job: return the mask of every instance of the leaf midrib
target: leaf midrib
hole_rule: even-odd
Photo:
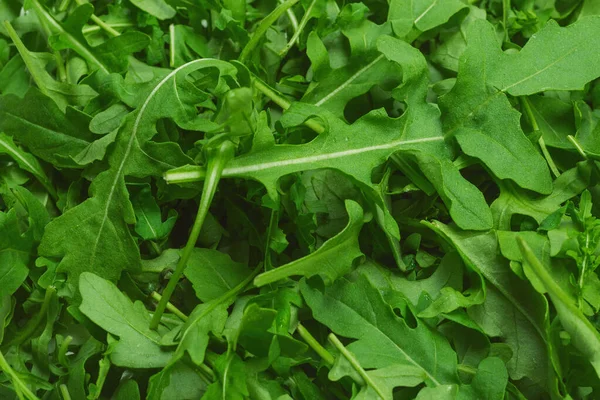
[[[311,164],[323,161],[355,156],[374,151],[388,150],[392,150],[399,146],[403,145],[421,143],[436,141],[443,141],[444,137],[433,137],[409,140],[399,140],[388,143],[377,145],[334,152],[328,153],[322,153],[315,155],[291,159],[260,163],[252,163],[248,165],[244,165],[237,167],[226,167],[223,171],[222,177],[238,176],[261,171],[295,165]],[[232,161],[234,162],[245,161],[243,156]],[[253,154],[246,157],[250,160],[256,156]]]

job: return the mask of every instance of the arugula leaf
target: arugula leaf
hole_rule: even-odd
[[[413,366],[422,371],[421,379],[428,385],[434,387],[441,384],[457,382],[456,361],[455,354],[445,339],[429,329],[424,323],[417,320],[411,328],[405,319],[397,316],[389,305],[385,303],[381,295],[364,276],[359,276],[355,283],[344,279],[339,280],[331,287],[321,291],[307,282],[301,283],[302,294],[317,320],[321,321],[341,336],[358,339],[347,347],[354,353],[364,368],[383,368],[394,365],[403,367],[398,373],[414,376]]]
[[[132,303],[116,286],[108,281],[88,272],[84,272],[79,276],[82,301],[80,308],[81,312],[108,332],[119,337],[119,341],[111,345],[110,356],[113,363],[120,366],[135,368],[155,368],[165,366],[171,357],[171,353],[160,348],[160,335],[148,328],[150,318],[143,304],[139,302]]]
[[[48,226],[39,252],[46,257],[63,257],[58,270],[66,272],[72,282],[84,271],[100,272],[108,280],[116,280],[124,268],[134,271],[140,267],[139,251],[129,231],[128,225],[136,222],[125,184],[125,175],[147,176],[157,175],[174,164],[185,163],[188,159],[175,143],[156,143],[150,141],[156,131],[155,124],[158,119],[169,116],[183,124],[189,121],[194,107],[183,103],[183,99],[189,99],[194,102],[205,99],[209,94],[196,89],[189,83],[178,86],[177,79],[182,80],[193,71],[204,68],[218,68],[224,75],[233,76],[236,70],[228,63],[210,60],[198,60],[178,68],[161,79],[147,95],[139,110],[129,115],[117,135],[116,144],[109,158],[110,168],[97,176],[90,188],[92,197],[51,222]],[[223,78],[219,77],[213,90],[218,91],[227,89]],[[162,153],[160,162],[153,156]],[[115,246],[121,250],[115,252],[110,251]],[[166,109],[160,104],[173,104]]]
[[[347,200],[345,204],[348,212],[349,222],[345,229],[337,235],[326,242],[314,252],[307,256],[259,275],[254,280],[254,284],[259,287],[272,283],[284,278],[295,275],[300,275],[308,278],[319,273],[326,283],[331,283],[349,271],[352,267],[354,260],[362,255],[358,243],[358,235],[363,225],[363,212],[360,206],[352,200]]]
[[[12,399],[340,399],[595,399],[600,397],[600,202],[600,74],[598,53],[600,16],[594,1],[474,1],[446,0],[344,2],[336,0],[205,0],[59,1],[1,0],[0,5],[0,235],[0,398]]]

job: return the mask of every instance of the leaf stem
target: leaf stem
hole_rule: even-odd
[[[331,366],[334,364],[335,360],[334,356],[325,349],[311,334],[302,324],[298,324],[297,331],[303,340],[320,356],[327,365]]]
[[[542,134],[538,140],[538,143],[550,169],[555,176],[556,177],[560,176],[560,172],[556,166],[548,150]],[[539,126],[536,119],[534,115],[529,101],[526,96],[522,96],[520,99],[529,121],[534,131],[540,131]]]
[[[180,319],[183,321],[187,321],[188,317],[186,315],[170,302],[167,302],[166,309],[168,310],[175,315]],[[151,294],[151,297],[155,300],[159,302],[160,302],[163,296],[162,296],[154,290]]]
[[[62,0],[59,6],[58,5],[58,10],[59,12],[63,12],[67,11],[68,8],[70,4],[71,0]]]
[[[277,93],[270,87],[256,76],[253,76],[252,82],[256,88],[284,110],[286,110],[291,106],[291,102],[290,102]],[[325,127],[318,122],[314,119],[310,119],[306,121],[305,120],[304,125],[311,129],[318,134],[321,134],[325,132]]]
[[[458,364],[457,367],[458,371],[471,375],[475,375],[477,373],[477,369],[465,364]]]
[[[199,365],[198,366],[198,367],[203,375],[204,375],[211,381],[208,383],[211,383],[215,381],[216,379],[215,373],[211,370],[212,369],[205,364],[203,363]]]
[[[21,398],[21,393],[26,399],[33,400],[39,400],[37,396],[30,390],[24,382],[20,379],[18,375],[12,368],[8,363],[1,351],[0,354],[0,371],[4,371],[8,377],[12,382],[18,396]]]
[[[287,53],[298,40],[301,33],[305,27],[311,17],[311,12],[317,1],[318,0],[313,0],[309,6],[306,10],[301,20],[299,25],[295,27],[295,31],[292,37],[286,45],[280,52],[279,55],[283,58]]]
[[[175,68],[175,56],[176,44],[175,29],[175,25],[170,23],[169,28],[169,37],[170,41],[169,46],[169,64],[171,68]]]
[[[206,179],[204,183],[203,191],[198,210],[190,235],[174,272],[169,281],[150,323],[150,329],[157,329],[161,317],[183,273],[185,267],[194,248],[214,195],[223,170],[226,164],[233,156],[235,148],[232,142],[228,141],[224,141],[214,154],[210,154],[207,169]]]
[[[117,31],[107,24],[97,16],[93,13],[90,17],[91,20],[102,29],[109,35],[113,37],[116,37],[120,35],[120,32]],[[86,0],[75,0],[78,5],[82,5],[88,3]]]
[[[345,348],[345,347],[333,333],[329,333],[328,339],[340,352],[349,362],[351,365],[361,377],[368,386],[370,386],[381,399],[385,399],[385,395],[384,393],[369,376],[352,353]]]
[[[61,384],[59,387],[61,395],[63,399],[64,400],[70,400],[72,399],[69,392],[68,388],[65,384]]]
[[[574,136],[570,135],[568,135],[567,138],[573,145],[575,148],[577,150],[584,160],[586,160],[589,158],[588,157],[585,151]]]
[[[70,335],[63,339],[63,340],[60,346],[58,354],[58,359],[59,363],[65,367],[69,368],[69,362],[67,358],[66,359],[66,354],[68,350],[68,346],[69,346],[73,339],[74,338]]]
[[[59,80],[63,82],[67,82],[67,77],[66,70],[62,56],[58,50],[52,50],[52,54],[54,55],[56,63]],[[45,35],[47,40],[51,36],[51,32],[48,26],[46,21],[40,19],[40,24]]]
[[[256,47],[268,29],[281,15],[298,2],[300,0],[286,0],[277,7],[260,22],[257,28],[239,56],[239,62],[245,63],[247,59],[254,51]]]
[[[134,27],[134,24],[128,23],[116,23],[112,24],[104,22],[104,25],[116,31],[117,32],[114,28],[125,28]],[[93,25],[90,25],[83,27],[82,32],[83,34],[87,34],[91,33],[96,32],[102,29],[104,29],[99,26]]]
[[[583,254],[583,259],[581,263],[581,268],[580,275],[578,281],[578,288],[579,286],[578,295],[578,309],[581,311],[583,307],[583,289],[585,277],[589,261],[589,255],[586,249],[589,249],[590,241],[590,234],[584,225],[585,237],[585,246],[582,252]]]

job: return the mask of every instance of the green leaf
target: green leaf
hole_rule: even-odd
[[[570,296],[555,282],[523,238],[518,238],[518,242],[524,257],[539,280],[541,284],[535,288],[548,293],[556,309],[561,322],[563,326],[571,336],[571,339],[575,347],[587,358],[594,368],[599,377],[600,375],[600,335],[597,330],[574,304]]]
[[[515,54],[503,54],[496,60],[492,60],[488,77],[490,84],[502,92],[517,96],[527,95],[550,90],[582,90],[584,85],[600,76],[600,72],[597,67],[600,58],[594,50],[600,43],[600,15],[581,19],[566,27],[560,27],[556,21],[551,20],[529,40],[522,50]]]
[[[218,358],[215,363],[218,381],[209,386],[206,393],[202,398],[204,400],[214,400],[221,399],[242,400],[249,397],[249,393],[246,381],[246,371],[245,366],[241,359],[235,353],[229,354],[225,353]]]
[[[104,157],[108,146],[114,140],[114,136],[108,136],[98,139],[89,131],[88,127],[90,120],[89,116],[71,107],[67,107],[64,114],[51,99],[35,89],[30,89],[22,100],[13,95],[0,96],[0,129],[10,135],[24,145],[36,156],[60,168],[78,168]]]
[[[174,17],[176,13],[176,10],[163,0],[131,0],[131,3],[140,9],[150,14],[161,20],[169,19]]]
[[[141,302],[132,303],[114,284],[92,273],[84,272],[79,276],[82,301],[80,308],[81,312],[109,333],[119,337],[119,341],[111,345],[110,357],[112,362],[118,366],[134,368],[155,368],[164,367],[171,357],[172,352],[161,350],[159,333],[148,328],[150,320],[149,314]]]
[[[146,35],[140,32],[131,31],[112,38],[95,47],[89,46],[82,33],[82,28],[93,13],[94,7],[89,3],[85,3],[79,6],[72,12],[64,23],[57,21],[38,0],[29,0],[29,4],[35,11],[39,19],[49,26],[49,30],[54,34],[49,40],[53,48],[57,50],[72,49],[88,62],[88,66],[92,69],[99,69],[102,73],[121,72],[127,68],[128,62],[128,56],[147,47],[151,39]]]
[[[247,278],[251,272],[246,265],[239,263],[233,261],[229,255],[210,249],[195,248],[191,256],[187,267],[184,272],[185,275],[192,284],[198,298],[204,302],[206,302],[216,299],[235,287]]]
[[[358,235],[364,223],[362,207],[352,200],[346,200],[346,208],[348,212],[349,220],[348,225],[337,235],[327,241],[314,252],[307,256],[258,275],[254,280],[254,284],[259,287],[269,284],[290,276],[299,276],[310,277],[319,274],[329,284],[351,270],[354,260],[363,255],[358,245]]]
[[[522,187],[544,194],[550,193],[552,186],[549,170],[544,159],[521,130],[519,114],[510,104],[504,92],[493,87],[487,72],[487,68],[493,68],[501,54],[491,25],[484,21],[476,21],[470,25],[467,35],[468,46],[461,59],[457,82],[449,93],[440,98],[440,105],[443,115],[444,129],[447,135],[453,135],[465,153],[482,161],[498,179],[510,179]]]
[[[413,377],[415,367],[421,370],[421,378],[427,385],[436,386],[446,383],[453,383],[457,381],[456,356],[447,341],[440,335],[418,320],[410,328],[405,319],[397,316],[390,305],[385,303],[379,291],[370,284],[366,277],[360,275],[355,283],[344,279],[339,279],[331,287],[321,290],[304,281],[301,285],[302,294],[313,313],[315,319],[323,323],[340,336],[357,339],[348,346],[348,350],[355,354],[363,368],[383,368],[395,365],[402,367],[397,373],[407,372]]]
[[[20,148],[15,144],[12,138],[3,133],[0,133],[0,154],[3,153],[8,155],[23,169],[33,174],[44,187],[53,197],[57,196],[54,188],[51,183],[49,178],[37,159],[33,156]]]
[[[135,230],[137,234],[145,240],[159,240],[167,237],[173,228],[178,216],[176,211],[170,209],[166,221],[162,221],[161,211],[153,196],[149,185],[145,185],[132,199],[132,203],[136,217],[136,221]]]
[[[494,218],[495,226],[501,230],[510,230],[512,217],[516,214],[529,216],[533,218],[536,222],[541,223],[561,206],[561,204],[579,194],[589,185],[592,175],[592,170],[593,166],[588,162],[581,162],[575,167],[562,173],[554,182],[554,189],[552,193],[544,197],[534,196],[515,187],[508,182],[500,184],[500,196],[492,203],[491,208]]]
[[[56,81],[46,70],[46,66],[54,59],[53,55],[46,53],[38,53],[30,52],[26,47],[10,24],[4,23],[9,34],[28,70],[33,80],[41,92],[54,100],[60,109],[64,111],[67,105],[79,106],[83,106],[88,103],[91,99],[97,96],[97,92],[87,85],[73,85],[68,83]]]
[[[48,213],[38,199],[25,188],[19,187],[14,189],[16,197],[22,204],[28,214],[28,229],[23,229],[22,222],[18,216],[16,208],[12,208],[6,212],[0,212],[0,286],[5,294],[10,295],[18,289],[29,274],[29,264],[33,258],[33,252],[37,243],[40,239],[45,226],[49,218]]]
[[[531,286],[512,273],[506,259],[500,257],[496,232],[479,233],[465,232],[438,222],[428,225],[455,247],[467,265],[486,280],[486,298],[482,306],[474,306],[469,309],[469,314],[483,329],[489,336],[502,338],[512,349],[513,355],[507,366],[512,379],[529,378],[541,386],[545,386],[548,378],[549,357],[547,349],[548,343],[548,305],[544,298],[533,292]]]
[[[450,153],[448,149],[442,146],[432,144],[419,150],[409,151],[416,159],[420,168],[442,198],[455,222],[462,228],[467,229],[483,230],[488,229],[493,225],[490,211],[481,192],[473,185],[461,176],[459,172],[450,161]],[[401,66],[403,71],[403,84],[394,90],[393,95],[397,100],[404,101],[408,104],[408,108],[402,117],[406,119],[405,131],[410,135],[415,135],[419,132],[428,132],[432,136],[443,136],[439,108],[426,102],[428,79],[428,71],[426,61],[421,53],[404,42],[388,37],[381,37],[378,42],[378,48],[389,60],[393,60]]]
[[[414,29],[421,32],[427,31],[445,23],[455,14],[466,7],[465,4],[457,0],[427,0],[416,2],[405,0],[391,0],[388,17],[395,34],[400,37],[405,37]],[[414,33],[409,37],[412,41],[419,33]]]
[[[140,267],[139,250],[129,231],[129,224],[135,223],[135,216],[125,184],[125,175],[144,176],[160,175],[165,170],[188,162],[189,158],[182,153],[178,145],[174,143],[158,143],[150,141],[156,132],[156,123],[159,119],[170,117],[183,126],[197,115],[194,104],[210,96],[184,79],[193,71],[216,68],[222,75],[218,76],[211,89],[216,92],[228,89],[223,76],[233,77],[236,71],[230,64],[216,60],[202,59],[182,66],[163,77],[154,85],[139,108],[128,116],[119,130],[115,144],[109,156],[110,168],[97,176],[89,189],[92,197],[52,221],[48,226],[39,251],[44,256],[62,258],[58,270],[67,273],[71,282],[77,282],[79,274],[85,271],[100,273],[104,278],[115,281],[123,269],[134,271]]]

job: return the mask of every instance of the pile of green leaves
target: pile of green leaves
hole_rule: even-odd
[[[175,399],[323,399],[600,399],[600,163],[600,3],[596,0],[365,0],[359,3],[336,0],[0,0],[0,399]]]

